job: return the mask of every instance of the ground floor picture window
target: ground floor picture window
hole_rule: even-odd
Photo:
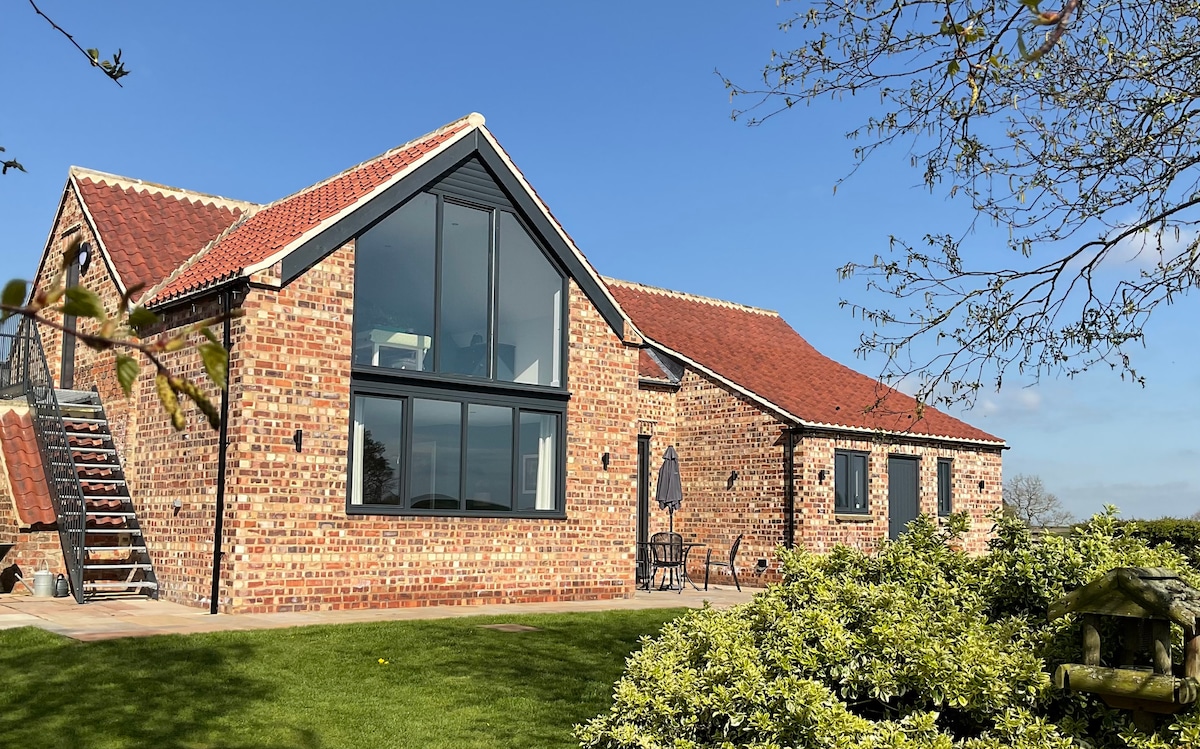
[[[561,512],[560,465],[563,460],[561,438],[563,413],[542,411],[530,407],[428,397],[357,394],[355,398],[352,431],[349,511],[354,512],[405,512],[445,514],[529,514]]]

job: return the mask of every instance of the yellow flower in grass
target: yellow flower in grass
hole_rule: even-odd
[[[389,665],[389,661],[383,658],[378,658],[378,663],[382,665]]]

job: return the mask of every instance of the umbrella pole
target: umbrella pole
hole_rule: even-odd
[[[674,508],[669,508],[669,532],[673,533],[673,520]]]

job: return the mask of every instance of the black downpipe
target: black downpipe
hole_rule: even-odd
[[[783,447],[784,453],[784,546],[789,549],[794,547],[795,539],[795,473],[794,458],[795,434],[790,428],[784,431]]]
[[[218,614],[220,562],[223,555],[222,548],[223,524],[225,505],[226,470],[228,439],[228,422],[230,383],[232,376],[232,357],[229,356],[225,386],[222,392],[218,449],[218,459],[213,550],[213,567],[210,600],[210,614]],[[232,289],[227,289],[222,293],[223,333],[223,345],[228,355],[231,355],[232,343],[231,323]]]

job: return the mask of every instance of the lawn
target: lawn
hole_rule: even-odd
[[[608,708],[613,684],[641,635],[655,633],[681,610],[648,610],[564,615],[516,616],[312,627],[80,643],[31,628],[0,631],[0,747],[42,748],[276,749],[572,747],[571,726]],[[518,633],[483,629],[478,625],[514,621],[540,630]]]

